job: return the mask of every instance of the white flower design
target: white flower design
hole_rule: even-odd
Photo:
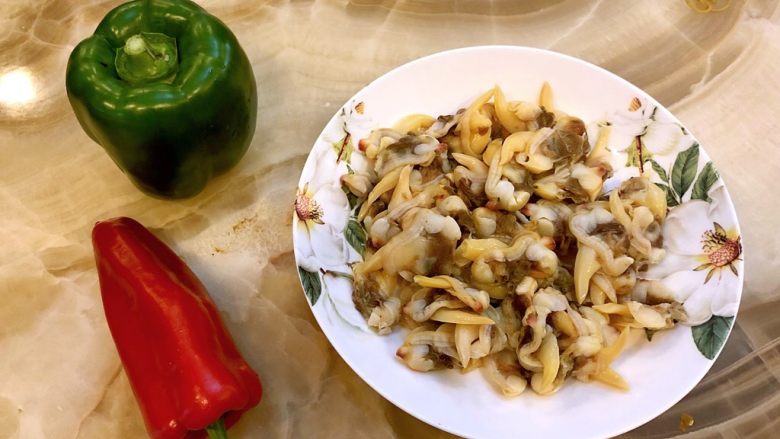
[[[691,143],[693,137],[677,123],[661,114],[656,106],[634,97],[627,111],[619,111],[614,114],[610,121],[613,127],[610,137],[610,145],[615,147],[619,151],[627,151],[629,147],[636,148],[635,142],[639,139],[643,148],[655,155],[666,155],[671,154]]]
[[[307,271],[316,272],[321,269],[330,270],[344,270],[348,261],[349,252],[342,233],[350,215],[347,197],[341,188],[338,176],[345,172],[339,172],[336,157],[331,148],[317,148],[316,160],[310,161],[304,169],[302,180],[307,182],[302,188],[298,188],[294,205],[295,209],[294,224],[297,233],[303,234],[302,239],[296,239],[295,244],[299,265]]]
[[[370,332],[366,320],[360,313],[355,306],[352,299],[352,281],[343,276],[333,275],[325,275],[323,278],[323,283],[326,311],[329,317],[335,316],[348,325],[365,332]]]
[[[738,303],[739,275],[742,251],[741,240],[723,185],[718,185],[710,191],[711,202],[692,200],[672,209],[664,225],[664,244],[667,254],[660,264],[652,267],[647,274],[647,278],[659,280],[673,293],[675,300],[683,304],[688,317],[687,325],[697,325],[705,322],[714,315],[728,317],[736,315]]]
[[[367,136],[370,132],[374,124],[372,118],[365,113],[365,108],[366,106],[364,102],[359,102],[353,106],[349,112],[345,111],[343,115],[344,119],[344,130],[352,135],[354,139],[360,139]]]

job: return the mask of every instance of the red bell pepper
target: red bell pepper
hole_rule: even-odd
[[[242,413],[258,404],[262,395],[262,387],[258,376],[245,361],[237,349],[205,287],[183,261],[168,247],[137,221],[129,218],[117,218],[96,223],[92,237],[106,319],[124,368],[143,415],[148,432],[155,439],[203,438],[207,434],[213,438],[226,437],[225,430],[238,420]]]

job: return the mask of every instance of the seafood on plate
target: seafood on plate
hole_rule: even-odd
[[[393,127],[377,129],[358,143],[370,166],[367,172],[344,175],[341,183],[362,201],[356,217],[368,234],[364,260],[353,266],[353,302],[372,328],[384,335],[399,327],[410,329],[396,356],[414,371],[454,368],[466,371],[477,369],[506,396],[516,396],[529,387],[538,394],[551,394],[559,390],[567,378],[599,381],[623,390],[629,386],[611,366],[626,345],[631,329],[665,330],[686,319],[683,307],[642,279],[641,274],[664,257],[662,227],[667,211],[665,192],[644,176],[631,177],[604,194],[604,181],[611,176],[608,126],[602,128],[592,145],[582,120],[554,107],[552,91],[546,82],[536,102],[509,101],[498,86],[482,94],[466,108],[437,118],[416,113],[403,118]]]

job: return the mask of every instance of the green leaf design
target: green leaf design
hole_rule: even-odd
[[[342,185],[342,190],[345,194],[349,203],[350,211],[354,211],[356,207],[358,207],[361,203],[361,199],[350,191],[346,185]]]
[[[625,151],[627,154],[626,167],[640,167],[639,158],[639,152],[637,149],[637,141],[635,137],[630,145]],[[643,143],[641,148],[642,156],[642,161],[646,162],[652,159],[652,155]]]
[[[348,191],[347,195],[348,203],[349,201],[350,210],[353,210],[361,204],[361,201],[359,197]]]
[[[316,304],[321,294],[322,288],[321,281],[318,273],[305,270],[302,266],[298,266],[299,275],[303,286],[304,292],[312,307]]]
[[[671,188],[665,184],[661,183],[654,183],[659,187],[666,193],[667,206],[670,208],[679,205],[679,202],[676,197]]]
[[[679,153],[673,165],[671,172],[671,186],[681,200],[693,182],[696,175],[699,153],[699,147],[698,143],[694,143],[691,147]]]
[[[362,257],[364,255],[366,242],[366,233],[362,226],[354,219],[350,219],[344,230],[344,234],[347,241]]]
[[[350,163],[352,153],[354,149],[354,146],[350,135],[347,133],[342,139],[337,142],[333,143],[332,146],[338,158],[337,161],[343,161],[347,163]]]
[[[719,177],[717,171],[711,162],[706,163],[695,182],[692,190],[691,199],[697,199],[709,202],[711,201],[708,193],[713,184],[717,181]]]
[[[625,167],[634,167],[638,166],[638,159],[636,149],[636,141],[635,138],[626,150],[627,155]]]
[[[652,159],[649,160],[653,169],[663,181],[668,182],[669,178],[666,172],[663,168],[659,163]]]
[[[692,334],[695,343],[700,352],[708,359],[713,360],[715,356],[725,342],[732,325],[734,317],[725,317],[713,315],[708,321],[702,324],[692,327]]]

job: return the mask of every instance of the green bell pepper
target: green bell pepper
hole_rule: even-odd
[[[150,195],[162,198],[186,198],[200,193],[211,178],[232,168],[245,154],[255,131],[257,107],[257,91],[251,64],[236,38],[226,25],[189,0],[136,0],[119,6],[108,13],[91,36],[77,45],[69,58],[66,76],[68,98],[83,129],[95,141],[100,144],[137,187]]]

